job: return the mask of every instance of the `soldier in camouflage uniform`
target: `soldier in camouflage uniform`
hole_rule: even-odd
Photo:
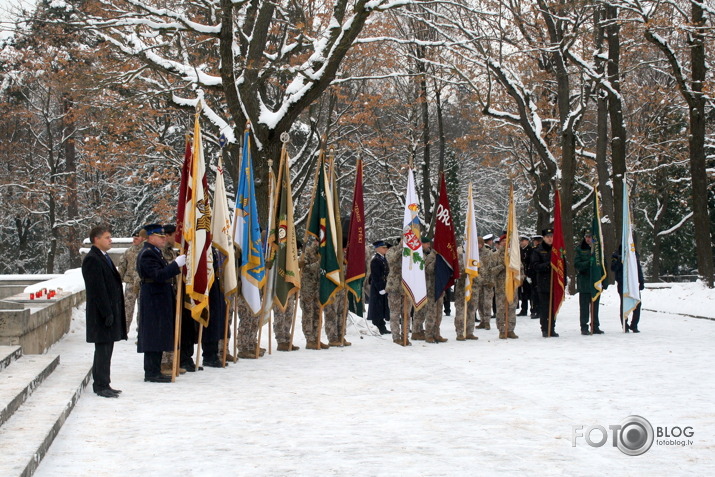
[[[342,288],[336,293],[332,302],[324,307],[325,329],[329,342],[330,346],[349,346],[352,344],[344,338],[345,334],[343,317],[347,306],[347,292],[346,288]]]
[[[425,341],[428,343],[439,343],[449,341],[440,335],[440,327],[442,319],[442,315],[444,294],[441,295],[439,299],[434,300],[435,286],[435,269],[437,258],[437,253],[433,251],[426,255],[425,260],[425,271],[427,295],[426,303],[420,311],[424,310],[425,322]]]
[[[494,255],[496,263],[492,269],[495,277],[495,294],[497,309],[496,316],[496,320],[499,331],[499,335],[500,339],[510,338],[515,339],[519,337],[513,332],[516,322],[516,310],[518,299],[516,295],[517,291],[515,289],[515,296],[512,303],[508,305],[508,311],[507,309],[505,286],[506,280],[506,268],[504,262],[505,251],[506,249],[505,236],[503,236],[499,242],[497,247],[497,251]],[[505,322],[507,318],[506,313],[508,312],[508,329]],[[523,274],[523,268],[520,262],[520,266]]]
[[[302,327],[304,335],[306,339],[306,348],[314,350],[323,349],[328,349],[329,345],[325,343],[318,343],[318,328],[320,320],[319,288],[320,266],[319,244],[315,238],[309,238],[299,262],[301,270],[301,298],[300,303],[302,314]]]
[[[454,320],[455,328],[458,341],[473,340],[479,339],[473,333],[475,322],[475,316],[479,299],[479,293],[480,277],[476,277],[471,284],[471,298],[467,304],[466,325],[466,338],[465,335],[465,314],[464,316],[465,299],[466,273],[461,273],[459,278],[456,280],[454,289],[455,297],[455,308],[456,308]],[[461,252],[458,254],[459,258],[460,271],[465,269],[464,260],[464,256]]]
[[[496,251],[491,247],[486,244],[480,248],[480,260],[481,264],[480,271],[480,275],[482,279],[479,286],[479,306],[480,324],[475,328],[490,330],[490,320],[492,313],[492,307],[494,299],[495,288],[493,267],[496,263],[495,260]]]
[[[239,319],[237,334],[237,341],[239,352],[237,357],[247,359],[256,359],[257,338],[260,318],[259,314],[254,315],[247,302],[241,292],[240,280],[236,296],[237,304],[237,312]],[[260,348],[258,357],[262,357],[265,352],[265,348]]]
[[[403,332],[407,333],[408,329],[402,330],[403,320],[403,302],[404,292],[402,286],[402,241],[399,244],[389,249],[385,256],[388,263],[389,271],[387,279],[386,290],[388,297],[388,302],[390,313],[390,328],[394,342],[403,346]],[[408,340],[407,345],[412,345]]]
[[[140,284],[140,280],[136,270],[137,257],[143,246],[146,235],[143,229],[139,229],[132,234],[133,244],[124,252],[119,261],[118,271],[125,285],[124,296],[126,319],[126,328],[128,332],[133,319],[136,302],[139,294]],[[137,323],[139,323],[139,317],[137,317]]]
[[[425,334],[424,323],[428,320],[428,316],[432,314],[433,310],[431,304],[433,305],[432,294],[429,293],[429,278],[427,278],[427,298],[426,302],[420,310],[414,312],[411,330],[412,332],[411,339],[415,341],[418,340],[425,340]],[[428,271],[428,267],[427,263],[432,255],[431,244],[431,240],[423,236],[422,241],[422,249],[425,262],[425,274],[427,275]],[[432,272],[434,273],[434,260],[432,260]],[[434,284],[434,275],[433,276],[432,284]]]
[[[277,351],[295,351],[301,349],[297,346],[293,345],[291,347],[291,328],[295,311],[296,301],[296,295],[292,294],[287,301],[285,311],[281,310],[279,306],[274,304],[273,309],[273,324],[274,332],[277,343]]]

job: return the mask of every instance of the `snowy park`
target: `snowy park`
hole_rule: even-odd
[[[353,346],[320,351],[304,350],[301,333],[296,334],[297,353],[273,353],[258,360],[242,360],[223,369],[210,368],[180,376],[174,384],[143,383],[142,355],[136,353],[134,328],[128,341],[116,343],[112,367],[112,386],[124,391],[118,399],[104,399],[86,390],[36,472],[39,477],[78,475],[116,476],[311,475],[411,476],[498,475],[713,475],[715,471],[715,414],[712,407],[715,385],[712,344],[715,337],[715,294],[700,284],[649,284],[643,294],[643,309],[639,334],[621,332],[618,316],[618,295],[612,287],[603,294],[600,312],[603,336],[580,336],[577,296],[567,297],[555,326],[561,337],[542,339],[537,320],[519,316],[516,328],[519,340],[500,340],[494,327],[490,331],[476,330],[479,341],[456,342],[452,317],[444,317],[441,333],[450,340],[441,344],[418,342],[407,348],[394,345],[390,338],[360,333],[362,326],[350,326],[347,334]],[[642,416],[656,432],[691,434],[669,439],[656,436],[650,448],[640,456],[630,456],[613,446],[610,426],[621,424],[628,416]],[[68,362],[91,364],[93,346],[84,342],[84,309],[76,308],[70,334],[51,349]],[[601,447],[590,446],[583,436],[590,427],[590,442],[602,441],[598,425],[608,431],[608,440]],[[262,346],[269,344],[264,329]]]

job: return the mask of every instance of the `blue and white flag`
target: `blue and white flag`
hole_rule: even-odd
[[[623,275],[622,291],[623,305],[622,310],[623,316],[624,332],[629,313],[637,307],[640,302],[640,293],[638,271],[638,265],[632,231],[627,181],[624,176],[623,183],[623,208],[622,231],[622,241],[621,246],[622,253]]]
[[[254,179],[251,156],[250,131],[247,127],[244,135],[242,159],[239,171],[239,181],[236,196],[236,201],[234,225],[234,243],[241,249],[241,257],[240,266],[242,295],[255,315],[261,311],[261,300],[260,291],[266,281],[265,264],[264,255],[262,249],[261,233],[259,224],[254,184]]]

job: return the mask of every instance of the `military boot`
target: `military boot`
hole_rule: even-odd
[[[484,329],[486,326],[484,321],[480,321],[480,323],[474,328],[479,329]]]
[[[405,345],[402,339],[393,339],[393,342],[401,346],[410,346],[413,344],[409,341],[408,340],[406,345]]]
[[[469,340],[478,340],[478,337],[473,334],[467,334],[466,339]]]
[[[413,332],[411,336],[411,339],[416,341],[419,340],[425,340],[425,335],[424,331],[419,331],[417,332]]]
[[[509,339],[517,339],[520,337],[513,332],[514,331],[509,331],[507,335]]]
[[[332,340],[328,343],[330,347],[342,347],[344,342],[336,340]]]
[[[448,341],[448,339],[443,337],[439,335],[435,338],[435,342],[436,341],[440,343],[443,343]]]
[[[459,334],[456,339],[458,341],[466,341],[466,337],[465,337],[461,334]]]
[[[292,347],[291,344],[287,342],[282,342],[284,343],[278,343],[277,347],[277,351],[296,351],[300,349],[299,347],[294,345]]]
[[[321,349],[317,341],[310,341],[306,343],[306,349],[313,350],[317,350]]]
[[[426,343],[431,343],[433,344],[438,342],[432,337],[427,337],[425,340]]]
[[[352,343],[348,341],[344,338],[343,338],[342,342],[342,346],[347,347],[352,345]]]

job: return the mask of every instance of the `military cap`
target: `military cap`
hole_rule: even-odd
[[[553,228],[545,228],[544,230],[543,228],[541,235],[544,236],[549,235],[553,235],[554,231]]]
[[[385,247],[389,247],[389,244],[383,240],[378,240],[372,244],[374,248]]]
[[[162,236],[165,235],[164,229],[161,224],[149,224],[144,226],[144,230],[146,231],[147,236],[152,235],[158,235]]]
[[[488,234],[482,237],[484,241],[487,241],[492,240],[496,237],[492,234]]]
[[[164,226],[163,224],[164,233],[168,235],[173,234],[176,232],[176,226],[173,224],[165,224]]]

